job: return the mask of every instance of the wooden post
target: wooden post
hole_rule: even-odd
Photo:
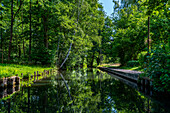
[[[1,87],[0,92],[0,99],[3,98],[4,98],[4,91]]]
[[[0,78],[0,87],[2,87],[3,89],[4,85],[4,78]]]
[[[145,94],[145,80],[146,79],[142,78],[142,90]]]
[[[36,80],[36,72],[34,72],[34,83]]]
[[[20,89],[20,85],[18,85],[15,87],[15,91],[19,91]]]
[[[44,78],[46,78],[46,71],[44,69]]]
[[[21,73],[22,81],[21,87],[23,84],[23,73]]]
[[[23,73],[21,73],[21,76],[23,80]]]
[[[38,81],[39,72],[37,70],[37,79]]]
[[[33,75],[31,75],[31,81],[33,79]]]
[[[7,79],[7,87],[13,87],[15,81],[15,77],[11,77]]]
[[[153,82],[152,84],[153,81],[151,79],[150,84],[150,96],[152,96],[153,92]]]
[[[10,107],[11,102],[9,98],[7,101],[8,105],[8,113],[10,113],[11,109],[11,105]]]
[[[149,78],[147,79],[145,79],[145,93],[148,94],[149,94],[150,90],[150,83]]]
[[[140,88],[142,92],[143,90],[143,78],[141,78],[140,80],[141,84],[140,82]]]
[[[18,85],[20,84],[20,78],[17,76],[15,77],[15,84]],[[18,75],[18,74],[17,74]]]

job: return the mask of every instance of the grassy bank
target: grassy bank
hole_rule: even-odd
[[[133,70],[140,71],[144,71],[144,69],[139,66],[130,67],[126,66],[120,66],[120,64],[118,63],[116,64],[103,64],[98,67],[104,67],[115,68],[122,69]]]
[[[34,72],[40,71],[38,72],[42,72],[44,70],[48,70],[53,68],[51,67],[47,67],[33,66],[24,65],[10,64],[1,64],[0,62],[0,78],[4,77],[8,77],[17,75],[21,77],[21,73],[23,73],[23,76],[28,76],[32,74],[33,76]]]

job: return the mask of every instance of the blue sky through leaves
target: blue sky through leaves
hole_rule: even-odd
[[[99,0],[99,3],[102,3],[105,11],[109,17],[110,15],[111,17],[111,15],[113,12],[113,2],[112,1],[114,0]]]

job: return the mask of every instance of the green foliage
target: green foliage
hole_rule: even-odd
[[[170,69],[169,71],[170,67],[170,61],[169,46],[162,45],[158,45],[157,47],[151,50],[150,56],[147,56],[148,62],[149,60],[149,63],[145,69],[145,76],[149,77],[154,80],[153,82],[154,88],[155,90],[165,92],[170,92]]]
[[[33,52],[32,58],[30,58],[34,61],[35,61],[36,64],[40,64],[39,63],[42,65],[49,65],[49,66],[53,64],[55,61],[54,62],[55,55],[55,51],[49,50],[47,48],[43,47],[40,46],[39,49],[33,49],[32,53]]]
[[[54,1],[47,0],[39,1],[35,0],[27,1],[29,0],[19,1],[13,1],[13,10],[15,18],[13,28],[12,47],[10,60],[11,61],[7,60],[9,53],[10,32],[11,16],[11,1],[5,1],[7,0],[1,2],[0,17],[0,22],[1,26],[0,33],[0,46],[4,51],[4,60],[8,63],[29,63],[47,65],[54,65],[61,66],[66,57],[71,44],[72,50],[71,48],[69,57],[72,58],[64,64],[64,68],[68,68],[83,64],[85,58],[83,57],[89,54],[88,52],[92,50],[93,51],[99,52],[96,48],[96,50],[92,49],[92,47],[98,48],[101,43],[101,38],[99,35],[99,31],[102,31],[104,23],[105,17],[102,5],[99,4],[97,0],[93,1],[89,0],[81,0],[77,1],[73,0],[52,0]],[[84,60],[76,60],[78,59],[82,59]],[[29,52],[31,48],[31,53]]]
[[[137,60],[131,60],[133,61],[128,61],[127,64],[128,67],[132,67],[139,66],[139,61]]]
[[[124,65],[129,61],[133,59],[137,59],[137,55],[147,46],[144,43],[147,36],[147,29],[146,31],[147,25],[146,27],[147,18],[145,15],[146,12],[144,8],[142,7],[141,7],[138,9],[137,5],[132,5],[131,7],[127,7],[120,10],[118,14],[119,14],[119,18],[114,18],[115,25],[114,30],[115,28],[115,33],[113,39],[115,40],[112,42],[113,46],[112,50],[114,54],[114,55],[120,58],[120,61],[121,65]]]
[[[147,57],[147,51],[144,51],[138,54],[138,59],[139,63],[142,68],[146,67],[146,62],[147,62],[146,58],[147,60],[146,55]]]

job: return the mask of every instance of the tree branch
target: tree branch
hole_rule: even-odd
[[[60,70],[68,58],[69,55],[71,50],[72,44],[73,42],[71,42],[70,45],[70,47],[67,55],[65,59],[61,65],[60,68]],[[74,38],[72,38],[72,41],[73,41]]]
[[[20,5],[17,11],[14,15],[13,19],[15,19],[15,18],[17,14],[20,10],[23,2],[24,0],[23,1],[21,0],[20,3]]]

